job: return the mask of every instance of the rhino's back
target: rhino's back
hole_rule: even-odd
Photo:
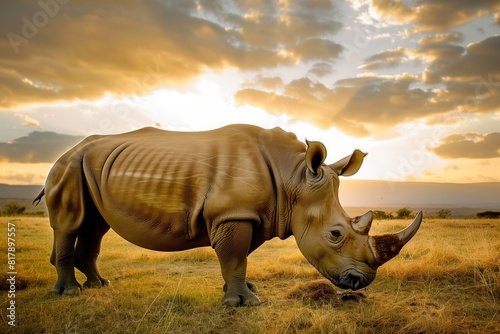
[[[102,215],[111,227],[128,240],[145,247],[162,250],[182,249],[188,240],[206,245],[209,241],[212,224],[222,219],[251,220],[257,224],[272,224],[276,196],[269,158],[262,152],[268,149],[264,145],[275,145],[273,137],[285,134],[282,130],[264,130],[254,126],[240,125],[203,132],[172,132],[149,128],[119,135],[98,137],[85,147],[83,163],[85,175],[93,199]],[[172,244],[172,240],[184,240],[178,245]],[[278,143],[286,139],[278,137]]]

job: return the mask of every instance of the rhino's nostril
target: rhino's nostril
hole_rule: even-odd
[[[356,278],[353,285],[354,286],[353,290],[356,290],[360,288],[361,283],[359,278]]]
[[[348,276],[348,280],[350,283],[351,288],[354,290],[358,289],[360,285],[360,277],[352,274],[349,274]]]
[[[362,277],[358,275],[350,273],[343,278],[339,280],[340,285],[338,285],[342,288],[356,290],[360,289],[362,286]]]

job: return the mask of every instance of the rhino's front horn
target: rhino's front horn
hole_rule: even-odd
[[[398,255],[403,246],[412,238],[420,227],[423,215],[420,211],[410,226],[399,232],[394,234],[379,235],[375,236],[370,236],[369,242],[372,250],[377,261],[379,266],[386,262],[395,256]]]

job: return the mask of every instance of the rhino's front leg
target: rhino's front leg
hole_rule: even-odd
[[[226,284],[225,294],[222,301],[224,305],[233,306],[243,306],[259,305],[261,300],[249,289],[246,280],[247,257],[252,239],[252,234],[253,228],[251,223],[239,222],[227,222],[219,225],[213,240],[213,245],[220,262],[222,274]]]

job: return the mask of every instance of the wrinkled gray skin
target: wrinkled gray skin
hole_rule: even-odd
[[[88,137],[61,157],[50,171],[44,188],[35,201],[45,196],[51,225],[54,231],[54,242],[51,262],[57,269],[58,279],[52,291],[69,295],[80,294],[81,288],[75,277],[75,266],[88,277],[83,287],[98,287],[110,283],[100,275],[96,265],[102,238],[110,227],[127,240],[141,247],[159,251],[178,251],[205,246],[213,247],[219,259],[223,277],[225,281],[223,303],[232,306],[260,304],[253,284],[246,281],[247,256],[265,241],[277,237],[284,239],[294,235],[301,253],[328,279],[341,288],[360,289],[371,283],[379,266],[397,254],[401,248],[417,231],[422,217],[420,213],[412,225],[396,235],[368,236],[373,213],[351,219],[340,206],[338,198],[339,175],[349,176],[357,172],[365,154],[357,150],[351,155],[331,165],[324,164],[327,149],[319,142],[301,143],[295,136],[278,128],[267,130],[248,125],[233,125],[211,131],[193,133],[171,132],[148,128],[117,135]]]

